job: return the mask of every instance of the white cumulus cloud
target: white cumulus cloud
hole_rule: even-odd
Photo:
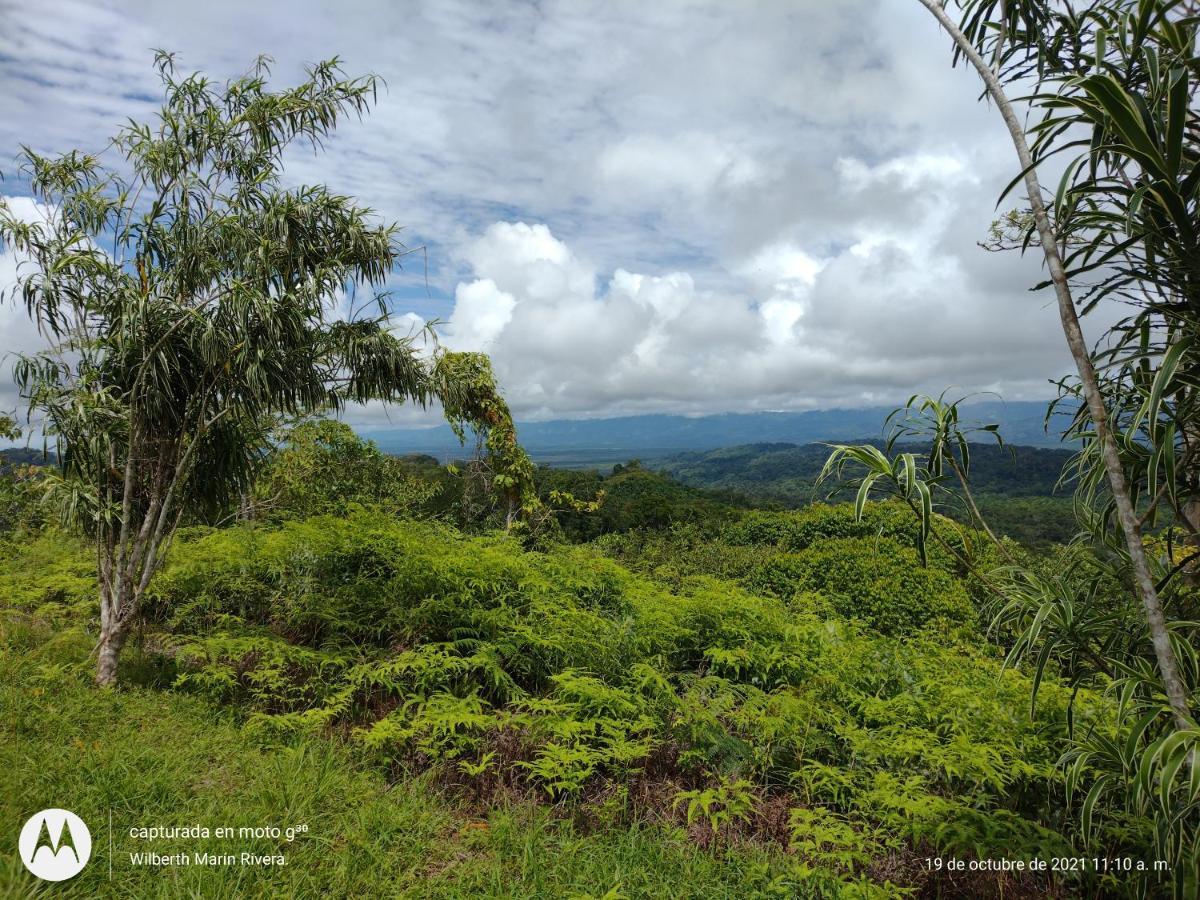
[[[733,269],[742,276],[735,286],[706,287],[688,272],[637,273],[619,269],[603,280],[544,225],[498,222],[468,244],[473,279],[458,285],[456,305],[446,329],[448,344],[490,352],[513,407],[526,417],[666,410],[705,412],[735,408],[797,408],[877,402],[897,384],[934,390],[953,383],[967,390],[988,388],[1000,377],[1026,391],[1039,389],[1025,380],[1030,362],[1053,352],[1052,312],[1029,294],[990,292],[953,258],[932,250],[945,224],[940,213],[915,222],[907,234],[892,236],[883,230],[873,243],[846,244],[840,252],[822,259],[791,243],[767,245]]]

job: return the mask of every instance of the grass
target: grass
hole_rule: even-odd
[[[101,692],[86,681],[89,638],[77,630],[53,631],[40,620],[6,610],[0,622],[0,720],[7,724],[0,745],[0,817],[7,823],[6,853],[0,857],[0,896],[9,897],[566,897],[744,897],[795,894],[779,880],[779,855],[751,847],[717,853],[696,848],[679,829],[650,824],[593,829],[578,827],[549,808],[515,803],[480,815],[417,778],[388,783],[379,771],[364,768],[333,741],[313,739],[266,747],[253,743],[230,716],[201,698],[139,687]],[[26,871],[14,852],[19,825],[34,812],[54,805],[74,810],[90,827],[94,844],[92,860],[76,878],[58,885],[39,881]],[[295,840],[192,839],[145,841],[129,837],[129,827],[201,825],[209,826],[309,825]],[[165,855],[182,851],[284,853],[287,866],[133,866],[128,853],[147,849]]]

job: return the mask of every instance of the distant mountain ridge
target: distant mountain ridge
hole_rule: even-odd
[[[572,467],[603,466],[637,457],[646,461],[666,458],[687,451],[705,451],[756,444],[808,444],[831,441],[852,442],[882,438],[883,424],[892,407],[877,407],[789,412],[730,413],[696,417],[657,414],[598,419],[556,420],[518,423],[518,437],[537,462]],[[1063,448],[1059,435],[1068,418],[1061,413],[1049,433],[1045,430],[1046,401],[985,401],[962,406],[965,420],[979,424],[997,423],[1006,442],[1032,447]],[[443,460],[460,458],[474,448],[469,440],[465,450],[449,427],[443,425],[432,428],[360,430],[363,436],[375,441],[382,451],[396,455],[429,453]],[[40,452],[13,446],[0,451],[8,454],[9,462],[44,462]]]
[[[866,440],[882,437],[882,425],[892,407],[793,412],[730,413],[698,417],[671,415],[647,415],[600,419],[558,420],[518,423],[519,440],[535,458],[590,451],[597,457],[661,457],[687,450],[705,450],[756,443],[808,444],[813,442]],[[962,406],[964,418],[979,423],[997,423],[1006,441],[1027,446],[1060,447],[1059,429],[1045,430],[1046,401],[985,401]],[[426,429],[399,429],[364,431],[385,452],[397,454],[424,452],[440,455],[462,453],[458,441],[447,426]],[[1065,415],[1056,420],[1066,424]]]

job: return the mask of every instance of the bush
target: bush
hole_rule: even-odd
[[[405,461],[381,453],[374,443],[361,439],[347,424],[327,419],[313,419],[301,422],[282,432],[265,470],[257,481],[244,511],[252,517],[279,520],[320,515],[345,515],[354,504],[378,506],[391,513],[411,515],[426,507],[442,489],[442,485],[416,476]]]
[[[886,635],[911,634],[926,628],[943,628],[974,624],[975,610],[963,584],[944,570],[922,566],[916,551],[888,537],[821,539],[810,544],[804,553],[781,554],[766,562],[745,580],[751,589],[791,600],[812,592],[824,595],[842,617],[861,620],[874,630]]]
[[[834,505],[816,504],[794,512],[751,512],[725,530],[725,537],[731,544],[769,546],[792,553],[804,550],[817,541],[832,538],[888,537],[908,547],[916,547],[919,528],[911,510],[898,501],[866,504],[861,518],[855,517],[853,505],[846,503]]]
[[[685,820],[688,806],[743,780],[770,805],[821,806],[871,831],[873,846],[894,848],[919,839],[966,848],[973,839],[999,847],[1040,822],[1047,794],[1062,794],[1053,741],[1066,732],[1067,692],[1048,680],[1034,721],[1028,720],[1028,681],[979,649],[955,641],[902,639],[930,624],[965,626],[973,616],[961,583],[942,570],[921,568],[912,549],[888,537],[818,539],[802,553],[777,553],[758,569],[759,593],[707,575],[681,578],[672,591],[581,546],[530,552],[503,536],[469,537],[449,528],[363,512],[350,516],[188,533],[159,580],[154,596],[180,671],[179,686],[238,703],[262,739],[333,728],[348,734],[369,758],[412,769],[432,768],[447,780],[512,787],[559,802],[579,803],[622,785],[654,797],[653,783],[666,779],[678,787],[660,800],[660,814]],[[1103,708],[1083,694],[1076,702],[1076,725],[1104,726]],[[722,818],[717,831],[764,829],[756,814]],[[926,819],[896,813],[899,808],[937,810]]]
[[[21,538],[0,538],[0,597],[6,605],[37,615],[52,622],[72,621],[76,624],[89,621],[99,615],[95,607],[98,589],[95,560],[78,538],[57,529],[52,528],[30,533]]]

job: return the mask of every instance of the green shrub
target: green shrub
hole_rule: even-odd
[[[657,581],[678,589],[688,579],[700,574],[730,581],[741,579],[778,552],[774,547],[733,543],[722,537],[714,537],[695,525],[677,524],[666,530],[642,530],[604,535],[593,542],[592,546],[632,570],[652,577]]]
[[[911,510],[898,501],[867,503],[860,518],[855,517],[853,504],[845,503],[833,505],[818,503],[794,512],[751,512],[725,530],[725,536],[731,544],[771,546],[783,551],[794,552],[805,550],[816,541],[833,538],[885,537],[915,548],[919,529]]]
[[[303,518],[316,515],[345,515],[354,504],[377,506],[391,513],[412,515],[427,508],[444,487],[440,484],[417,476],[403,460],[383,454],[372,441],[363,440],[346,424],[328,419],[311,419],[297,424],[278,435],[278,442],[255,486],[245,511],[257,517],[278,521],[291,517]]]
[[[803,553],[781,554],[763,564],[745,580],[751,589],[803,603],[807,593],[818,593],[829,600],[838,614],[846,618],[858,619],[882,634],[909,634],[929,627],[942,628],[966,625],[975,622],[975,611],[966,589],[958,579],[940,569],[922,566],[916,551],[888,537],[824,539],[814,541]]]
[[[22,539],[0,539],[0,601],[6,606],[35,614],[52,622],[69,621],[75,624],[84,624],[99,613],[93,609],[98,595],[95,560],[78,538],[57,529],[46,529],[28,534]]]

